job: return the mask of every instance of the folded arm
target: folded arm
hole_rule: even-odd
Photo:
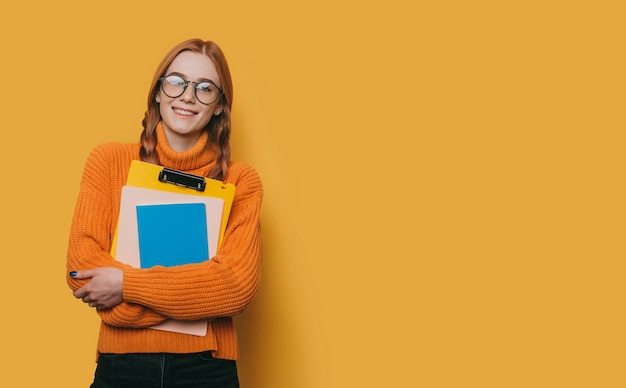
[[[122,290],[114,290],[115,286],[105,274],[118,273],[128,266],[114,259],[110,254],[112,237],[117,217],[113,204],[115,196],[119,197],[120,186],[113,183],[112,167],[114,164],[110,156],[100,147],[96,147],[88,157],[83,174],[70,230],[69,243],[67,255],[67,282],[75,297],[82,299],[86,303],[96,303],[98,313],[104,322],[115,326],[128,327],[146,327],[163,321],[167,318],[143,306],[129,303],[123,300]],[[108,271],[102,269],[107,267]],[[75,276],[70,275],[75,272]]]

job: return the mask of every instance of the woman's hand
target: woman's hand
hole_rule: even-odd
[[[100,267],[88,270],[76,271],[71,274],[75,279],[90,279],[83,287],[73,292],[74,296],[81,299],[91,307],[99,309],[108,309],[120,304],[123,300],[123,271],[119,269],[111,267]]]

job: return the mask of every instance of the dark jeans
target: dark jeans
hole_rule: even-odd
[[[210,352],[187,354],[156,353],[110,354],[100,354],[93,383],[90,388],[177,388],[190,387],[199,388],[203,387],[212,388],[239,388],[236,361],[213,358]]]

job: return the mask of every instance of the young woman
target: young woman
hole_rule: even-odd
[[[158,67],[148,94],[148,105],[139,144],[104,143],[96,147],[87,158],[71,226],[67,259],[68,283],[75,296],[94,309],[102,320],[97,348],[98,356],[93,387],[239,387],[237,369],[238,347],[233,317],[242,312],[251,301],[259,286],[261,253],[260,214],[263,190],[258,174],[247,164],[230,160],[231,111],[233,90],[227,62],[221,50],[214,42],[192,39],[179,44],[169,51]],[[132,160],[140,160],[177,170],[234,184],[236,192],[221,247],[215,256],[206,262],[168,267],[134,268],[114,259],[110,254],[113,237],[119,214],[122,187],[125,183]],[[149,328],[170,318],[180,320],[209,320],[206,335],[200,336]]]

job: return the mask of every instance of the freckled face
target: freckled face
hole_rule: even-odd
[[[169,144],[172,149],[181,152],[190,148],[194,145],[202,131],[214,114],[220,114],[218,101],[208,105],[200,103],[195,94],[195,84],[189,82],[183,94],[174,98],[168,97],[160,87],[157,95],[162,123]],[[205,55],[188,51],[182,51],[174,60],[167,69],[165,75],[175,74],[189,81],[198,82],[210,80],[221,88],[221,83],[215,66],[209,57]]]

